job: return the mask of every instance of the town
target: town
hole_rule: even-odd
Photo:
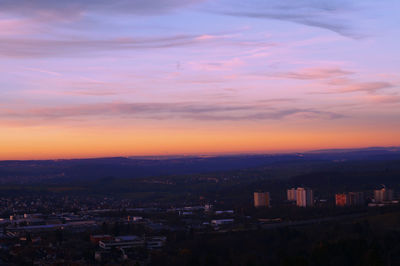
[[[148,203],[140,205],[131,200],[110,197],[54,196],[19,196],[7,198],[0,198],[1,227],[0,240],[0,258],[3,263],[44,265],[51,264],[74,264],[79,265],[96,264],[157,265],[166,254],[184,242],[188,235],[198,234],[203,235],[228,235],[233,232],[255,232],[261,230],[276,230],[280,228],[295,228],[335,221],[360,219],[366,216],[381,212],[382,208],[389,211],[400,210],[393,190],[384,187],[371,191],[349,192],[336,193],[334,198],[315,197],[312,189],[304,187],[290,188],[286,190],[286,200],[270,198],[270,193],[257,191],[247,196],[253,200],[252,206],[230,206],[218,203],[218,199],[211,200],[202,198],[190,205],[176,202],[165,202],[161,204]],[[314,210],[311,216],[309,210]],[[295,212],[293,208],[300,209]]]

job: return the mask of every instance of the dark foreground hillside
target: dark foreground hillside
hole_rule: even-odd
[[[381,214],[376,214],[361,218],[315,224],[304,226],[279,228],[270,230],[262,229],[251,231],[208,234],[187,234],[179,236],[174,245],[154,259],[153,265],[198,265],[205,266],[230,265],[259,266],[263,265],[298,266],[381,266],[400,265],[400,211],[385,213],[383,210]]]

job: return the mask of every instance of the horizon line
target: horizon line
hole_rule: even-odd
[[[164,154],[142,155],[126,155],[106,156],[90,157],[92,156],[84,157],[62,157],[58,158],[26,159],[0,159],[0,162],[15,161],[57,161],[80,160],[102,159],[121,158],[133,159],[160,158],[167,158],[198,157],[213,157],[234,156],[257,155],[279,155],[292,154],[313,153],[317,153],[341,151],[367,150],[370,149],[396,149],[400,149],[400,145],[393,145],[389,146],[366,146],[358,147],[336,148],[323,148],[319,149],[309,150],[276,151],[277,152],[269,151],[260,151],[238,152],[222,152],[200,153]]]

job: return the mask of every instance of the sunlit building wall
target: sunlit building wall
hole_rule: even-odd
[[[257,207],[270,207],[270,196],[269,192],[254,192],[254,206]]]
[[[377,190],[374,191],[374,196],[375,202],[379,203],[387,201],[392,201],[393,199],[393,191],[392,189],[388,189],[384,187],[384,188]]]
[[[296,195],[297,200],[296,201],[296,205],[300,207],[310,207],[314,206],[313,190],[306,188],[297,188]]]
[[[288,189],[287,192],[287,200],[290,201],[296,201],[297,197],[296,193],[297,195],[297,193],[295,188],[290,188],[292,189]]]
[[[349,199],[348,195],[343,193],[344,194],[336,194],[335,197],[335,202],[336,206],[348,206],[349,204]]]

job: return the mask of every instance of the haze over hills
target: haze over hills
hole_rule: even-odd
[[[344,149],[325,149],[315,150],[307,152],[308,153],[331,153],[335,152],[339,153],[344,152],[342,153],[359,152],[369,152],[367,151],[376,152],[396,152],[400,151],[400,147],[392,146],[394,147],[370,147],[364,148]]]
[[[140,178],[171,175],[178,175],[224,171],[253,168],[275,165],[281,165],[295,163],[342,161],[375,160],[377,161],[386,160],[390,161],[395,160],[400,160],[400,149],[397,147],[391,147],[383,148],[348,149],[334,150],[322,150],[303,153],[281,154],[247,155],[203,156],[175,156],[171,157],[167,156],[141,157],[125,157],[57,160],[0,161],[0,183],[31,183],[49,181],[95,180],[109,177],[120,178]]]

